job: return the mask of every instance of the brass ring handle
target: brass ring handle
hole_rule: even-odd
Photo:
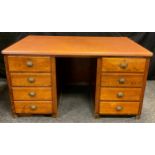
[[[30,60],[26,62],[27,67],[32,67],[33,66],[33,62]]]
[[[35,81],[36,80],[32,77],[29,77],[27,80],[29,81],[27,82],[34,83]]]
[[[33,97],[37,94],[35,92],[29,92],[29,96]]]
[[[128,64],[124,62],[125,63],[121,63],[120,66],[120,68],[125,69],[128,67]]]
[[[115,110],[116,108],[116,111],[122,111],[123,109],[123,107],[121,106],[116,106]]]
[[[118,98],[120,98],[124,97],[124,93],[122,92],[118,92],[117,95]]]
[[[37,106],[35,105],[31,105],[30,108],[32,110],[36,110],[37,108]]]
[[[118,80],[119,84],[124,84],[125,83],[125,79],[123,78],[121,78]]]

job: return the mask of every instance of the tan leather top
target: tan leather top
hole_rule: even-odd
[[[13,54],[34,55],[44,55],[65,56],[132,56],[139,57],[137,56],[144,57],[151,57],[152,53],[138,44],[126,37],[87,37],[67,36],[29,36],[7,48],[2,51],[3,54]]]

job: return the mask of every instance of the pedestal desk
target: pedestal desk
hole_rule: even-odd
[[[53,116],[57,116],[59,97],[59,90],[63,84],[71,82],[72,83],[85,82],[85,84],[92,85],[94,89],[92,96],[94,96],[94,108],[95,116],[104,115],[133,115],[139,117],[141,113],[146,82],[149,65],[149,61],[152,53],[126,37],[81,37],[59,36],[29,36],[1,51],[4,55],[5,59],[6,70],[11,99],[12,111],[14,115],[39,114],[49,114]]]

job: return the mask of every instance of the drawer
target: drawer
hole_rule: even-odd
[[[14,87],[12,91],[13,91],[13,99],[16,100],[22,101],[29,100],[37,100],[35,101],[44,100],[48,100],[46,101],[52,100],[52,94],[50,86],[49,88],[43,87],[38,88],[34,87]]]
[[[134,115],[138,114],[139,108],[140,103],[138,102],[100,102],[99,107],[99,114],[114,115]]]
[[[143,78],[144,78],[143,74],[136,74],[120,73],[102,73],[101,78],[101,86],[107,86],[112,87],[110,86],[119,87],[142,87],[143,83]]]
[[[144,72],[145,69],[146,59],[142,58],[102,58],[102,71],[105,72]]]
[[[51,74],[49,73],[11,73],[11,82],[12,86],[51,86]]]
[[[31,56],[8,56],[8,61],[9,71],[14,72],[51,72],[51,60],[53,60],[49,57],[43,57],[33,56],[35,57]]]
[[[15,101],[14,104],[15,108],[15,112],[18,113],[25,114],[23,113],[27,114],[25,113],[30,114],[51,114],[52,112],[52,102],[50,101],[30,101],[32,102],[24,101]]]
[[[142,89],[140,88],[111,88],[101,87],[100,98],[100,100],[113,101],[111,100],[120,101],[139,101],[141,96],[141,93]]]

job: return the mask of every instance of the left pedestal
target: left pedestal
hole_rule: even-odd
[[[57,112],[57,100],[56,79],[56,68],[55,59],[54,57],[46,56],[33,56],[9,55],[5,55],[5,63],[6,67],[7,77],[11,99],[12,111],[14,115],[21,115],[46,114],[56,116]]]

